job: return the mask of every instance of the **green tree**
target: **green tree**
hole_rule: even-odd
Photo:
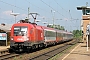
[[[65,30],[66,29],[62,26],[58,25],[47,25],[47,27],[53,28],[61,30]]]
[[[81,37],[82,35],[81,31],[82,32],[81,30],[73,30],[73,33],[74,37]]]
[[[65,30],[63,26],[62,27],[61,25],[60,30]]]

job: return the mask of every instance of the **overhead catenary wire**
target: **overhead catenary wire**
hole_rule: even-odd
[[[3,20],[1,21],[5,20],[9,20],[11,19],[1,18],[0,16],[0,20]]]
[[[67,12],[69,11],[66,10],[62,7],[60,5],[56,0],[54,0],[59,7],[61,7],[61,9]]]
[[[71,10],[69,10],[69,14],[70,14],[72,20]]]
[[[49,5],[42,0],[39,0],[50,8],[55,11],[62,16],[65,17],[64,15],[59,12]]]
[[[59,7],[61,7],[61,9],[68,13],[69,13],[69,14],[71,18],[69,19],[72,19],[72,15],[71,14],[69,9],[69,11],[60,6],[60,4],[55,0],[54,0]]]
[[[27,10],[17,6],[9,3],[5,2],[1,0],[0,1],[1,2],[7,5],[20,9],[24,11],[28,11]],[[43,10],[41,11],[46,11],[46,10],[43,9],[31,3],[27,0],[24,0],[33,5],[39,9]],[[47,12],[50,13],[50,12],[47,11]],[[0,9],[1,9],[1,8],[0,7]],[[13,11],[13,10],[12,9],[12,11]],[[4,18],[4,20],[5,20],[5,19]]]
[[[1,0],[0,1],[1,2],[11,6],[15,7],[24,11],[28,11],[27,10],[19,7],[15,5],[5,2]],[[58,13],[64,17],[66,16],[63,15],[59,12],[46,3],[45,2],[41,0],[41,1],[49,7],[54,10]],[[39,9],[46,11],[46,10],[43,9],[31,3],[27,0],[24,0],[33,5]],[[63,9],[65,8],[60,7]],[[57,2],[56,3],[59,5]],[[54,0],[54,1],[55,1],[56,0]],[[48,11],[47,10],[47,12],[48,12]],[[49,11],[49,13],[50,13],[50,12]],[[70,15],[71,15],[71,14],[70,13]],[[72,18],[72,17],[71,16],[71,18]]]
[[[34,6],[43,11],[44,11],[48,12],[48,11],[39,7],[34,4],[33,4],[27,0],[24,0]],[[51,12],[49,12],[49,13],[50,13]]]
[[[65,18],[65,16],[60,13],[52,7],[46,3],[44,1],[40,0],[42,2],[55,11],[61,15]],[[67,13],[69,13],[71,17],[70,21],[71,20],[72,22],[72,17],[70,13],[70,12],[67,11]],[[75,21],[78,19],[73,19]],[[67,18],[68,20],[70,19],[68,18]],[[59,19],[62,20],[64,19]],[[66,19],[66,21],[67,21],[67,20]]]
[[[28,11],[27,10],[19,7],[15,5],[5,2],[1,0],[0,1],[1,2],[8,5],[15,7],[24,11]]]

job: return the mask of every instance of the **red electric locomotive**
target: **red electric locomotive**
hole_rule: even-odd
[[[35,49],[41,47],[47,46],[48,45],[57,43],[63,41],[63,40],[72,39],[73,37],[72,33],[68,33],[64,31],[58,30],[52,28],[36,25],[38,24],[32,23],[17,23],[13,25],[11,29],[11,33],[10,48],[10,52],[11,50],[16,51],[20,51],[18,52],[23,51],[30,51],[31,49]]]

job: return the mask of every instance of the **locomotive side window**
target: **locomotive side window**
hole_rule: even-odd
[[[25,36],[27,33],[27,27],[23,26],[18,26],[14,27],[14,35],[17,36]]]

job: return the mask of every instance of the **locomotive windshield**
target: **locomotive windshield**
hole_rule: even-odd
[[[18,26],[14,27],[14,35],[17,36],[26,36],[27,32],[27,27],[23,26]]]

